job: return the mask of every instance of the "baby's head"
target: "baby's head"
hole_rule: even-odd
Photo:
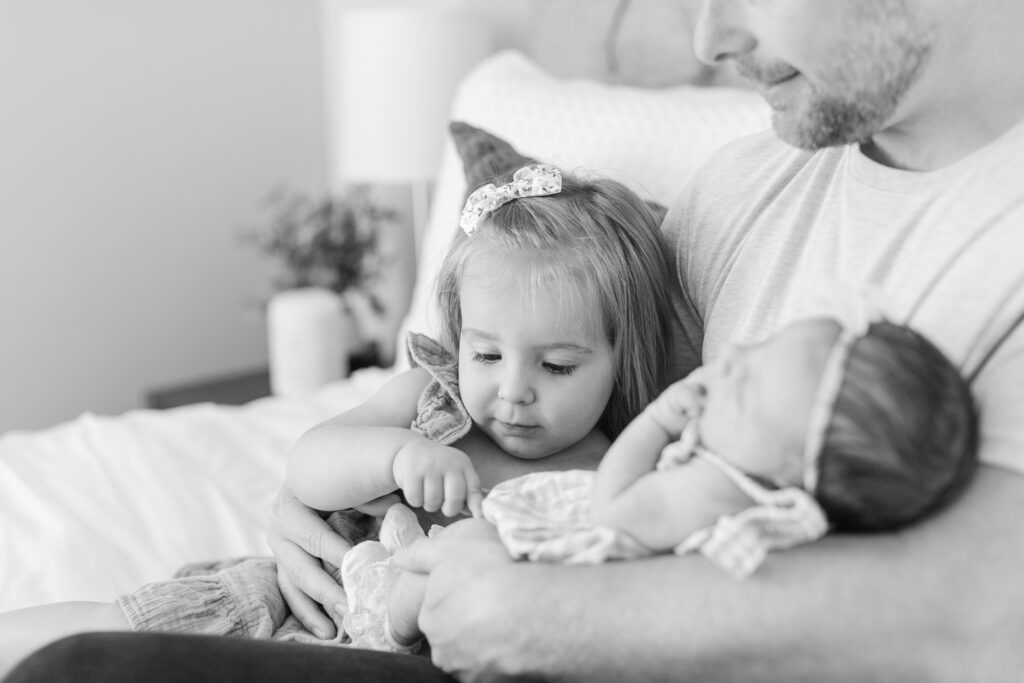
[[[871,323],[864,334],[848,336],[837,322],[825,317],[796,322],[762,343],[730,351],[700,370],[707,393],[700,435],[706,446],[734,459],[743,468],[784,485],[803,486],[816,496],[834,530],[863,531],[899,528],[942,506],[963,488],[976,466],[977,415],[968,385],[955,366],[926,338],[906,326],[884,321]]]
[[[874,322],[867,333],[853,342],[818,457],[816,496],[836,530],[867,531],[893,529],[908,524],[941,507],[963,490],[977,466],[978,416],[969,385],[956,367],[929,341],[909,327],[888,322]]]
[[[613,439],[667,384],[671,347],[671,277],[656,220],[640,198],[620,183],[605,179],[583,179],[561,172],[561,189],[548,195],[521,196],[476,214],[470,229],[458,230],[442,263],[436,283],[440,320],[440,342],[460,358],[460,391],[473,420],[508,451],[517,427],[547,420],[554,445],[569,446],[597,426]],[[533,453],[512,453],[524,457],[543,457],[557,451],[543,448]],[[512,179],[510,174],[493,181],[499,188]],[[504,422],[488,430],[488,419]]]

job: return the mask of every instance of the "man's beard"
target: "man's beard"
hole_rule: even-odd
[[[859,91],[855,90],[827,94],[813,93],[810,100],[805,106],[786,111],[774,111],[772,116],[773,126],[780,138],[797,147],[811,149],[865,142],[886,126],[893,116],[904,95],[918,78],[926,51],[907,57],[897,72],[890,73],[888,79],[877,80]]]
[[[902,0],[879,0],[874,4],[865,4],[858,31],[851,39],[839,45],[816,76],[816,83],[808,83],[809,93],[806,100],[773,112],[773,127],[780,138],[792,145],[807,149],[866,142],[889,123],[907,92],[919,78],[930,54],[932,38],[931,32],[920,19],[912,15]],[[736,64],[741,73],[772,76],[786,70],[786,64],[764,65],[742,64]]]

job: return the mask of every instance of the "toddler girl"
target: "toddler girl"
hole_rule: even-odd
[[[316,510],[342,510],[360,507],[396,492],[411,506],[450,518],[468,510],[479,513],[481,490],[532,471],[595,468],[610,442],[668,384],[671,341],[670,276],[656,220],[640,198],[616,181],[576,178],[548,165],[530,164],[472,193],[437,279],[440,339],[410,335],[409,352],[417,367],[392,379],[365,403],[310,430],[298,440],[288,463],[288,483],[298,499]],[[297,638],[322,643],[290,616],[277,587],[275,562],[269,560],[248,560],[217,572],[147,585],[112,604],[68,603],[21,610],[0,616],[0,651],[9,657],[20,656],[55,638],[84,630],[132,629]],[[352,518],[335,514],[334,519],[344,525]]]

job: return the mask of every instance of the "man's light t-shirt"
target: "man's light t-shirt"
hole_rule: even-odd
[[[768,131],[729,145],[698,173],[666,218],[665,227],[685,293],[680,315],[684,328],[683,355],[710,360],[727,344],[757,341],[797,318],[827,312],[830,292],[837,284],[882,291],[888,318],[914,326],[957,363],[971,380],[982,417],[982,461],[1024,473],[1024,263],[1024,121],[985,148],[943,169],[925,173],[896,170],[871,161],[855,145],[810,152],[788,147]]]

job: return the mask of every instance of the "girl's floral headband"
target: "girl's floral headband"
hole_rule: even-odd
[[[532,164],[516,170],[511,182],[500,186],[489,184],[482,186],[469,195],[460,218],[460,226],[468,235],[474,232],[485,215],[505,204],[519,198],[550,195],[560,193],[562,185],[562,176],[557,168],[544,164]]]

